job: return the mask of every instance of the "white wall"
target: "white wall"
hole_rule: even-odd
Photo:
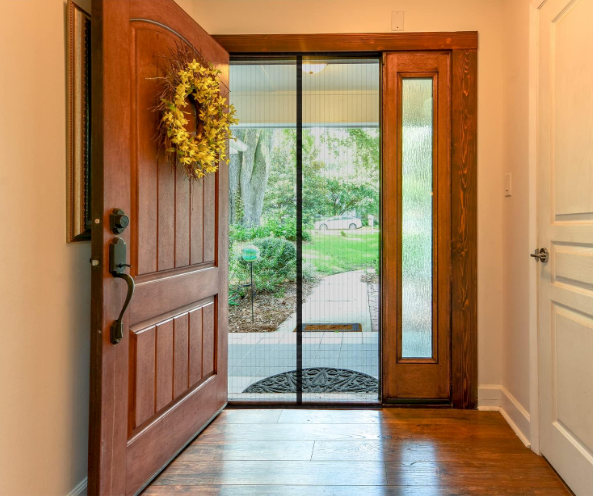
[[[504,107],[503,136],[504,142],[503,173],[512,173],[512,196],[503,199],[503,296],[504,318],[502,330],[503,342],[502,352],[503,360],[502,394],[501,401],[511,420],[530,443],[530,412],[537,410],[537,405],[532,405],[530,399],[530,285],[534,275],[530,271],[534,262],[528,257],[535,247],[534,240],[530,239],[530,193],[529,158],[529,69],[530,59],[529,30],[530,0],[504,0],[505,27],[504,32]]]
[[[430,31],[479,31],[478,120],[478,221],[479,226],[478,257],[479,384],[502,384],[503,305],[502,298],[503,271],[502,220],[503,107],[504,80],[503,67],[503,0],[368,0],[364,2],[350,0],[194,0],[193,17],[211,34],[282,33],[391,32],[391,11],[405,11],[405,30],[413,32]]]
[[[0,80],[0,148],[2,155],[0,170],[0,211],[2,215],[2,233],[0,237],[0,309],[2,337],[0,354],[0,495],[67,494],[86,476],[87,452],[90,296],[89,243],[66,244],[66,163],[65,4],[63,0],[24,1],[0,1],[0,58],[2,69]]]
[[[504,359],[503,382],[516,399],[525,405],[529,405],[528,380],[528,361],[524,359],[528,352],[528,333],[522,331],[528,329],[528,283],[529,252],[533,251],[530,245],[528,223],[529,214],[528,139],[528,81],[529,51],[529,0],[504,0],[506,24],[504,41],[505,55],[505,77],[504,92],[505,112],[503,129],[504,133],[504,152],[503,173],[512,173],[512,196],[503,199],[503,287],[505,314],[503,325],[503,355]]]

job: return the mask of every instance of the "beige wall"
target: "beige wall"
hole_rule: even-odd
[[[0,1],[0,59],[3,68],[0,80],[0,148],[2,155],[0,170],[0,210],[3,214],[0,241],[0,307],[2,338],[0,354],[0,495],[67,494],[86,476],[87,444],[90,299],[89,243],[66,244],[66,220],[65,25],[65,4],[62,0],[42,1]]]
[[[528,255],[535,247],[530,239],[529,154],[529,6],[530,0],[504,0],[505,27],[504,46],[505,67],[504,100],[505,114],[503,124],[504,140],[503,173],[512,173],[512,196],[503,199],[503,294],[504,318],[502,330],[503,340],[503,384],[508,391],[526,410],[530,411],[529,313],[530,267],[533,263]]]
[[[90,250],[88,243],[67,245],[65,241],[66,192],[65,51],[65,5],[63,0],[0,1],[0,59],[4,68],[0,83],[0,148],[4,154],[0,171],[0,209],[4,213],[3,234],[0,238],[0,311],[4,341],[0,347],[0,381],[2,388],[0,407],[0,494],[68,494],[86,475],[88,401]],[[479,379],[482,384],[505,384],[528,409],[527,338],[524,250],[532,249],[526,237],[527,180],[526,165],[526,47],[525,0],[370,0],[362,3],[354,0],[177,0],[211,33],[330,32],[390,31],[390,10],[405,10],[406,31],[478,30],[480,34],[479,71]],[[514,196],[502,200],[502,173],[512,169],[514,176]]]
[[[413,32],[479,30],[479,119],[478,172],[479,272],[479,383],[484,384],[502,384],[502,334],[503,314],[502,291],[502,207],[503,119],[503,0],[370,0],[363,2],[351,0],[194,0],[193,16],[207,31],[214,34],[263,33],[391,32],[391,10],[403,10],[405,14],[405,30]]]

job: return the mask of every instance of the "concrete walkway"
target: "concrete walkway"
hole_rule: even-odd
[[[366,284],[360,281],[363,271],[352,271],[323,278],[303,305],[303,323],[357,323],[362,325],[362,332],[303,332],[303,368],[321,366],[354,370],[378,377],[378,332],[372,332]],[[296,314],[292,314],[274,333],[233,333],[229,335],[229,399],[253,400],[264,399],[269,401],[271,395],[241,394],[245,388],[259,380],[272,375],[296,369],[296,344],[297,334],[293,332],[296,326]],[[349,394],[347,400],[352,400]]]

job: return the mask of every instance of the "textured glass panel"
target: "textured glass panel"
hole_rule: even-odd
[[[432,79],[405,78],[402,87],[402,150],[403,154],[402,165],[402,357],[407,358],[419,358],[432,357],[432,225],[433,221],[432,204],[433,176],[432,172],[433,152],[433,84]]]

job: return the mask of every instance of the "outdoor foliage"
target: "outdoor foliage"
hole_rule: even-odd
[[[252,240],[258,238],[274,237],[283,238],[290,241],[296,241],[296,225],[295,221],[287,222],[283,225],[277,220],[272,218],[267,220],[264,225],[256,227],[246,227],[240,224],[235,224],[230,226],[230,237],[234,240],[241,242]],[[310,229],[303,228],[302,237],[304,241],[311,241],[311,233]]]
[[[250,278],[249,265],[242,260],[240,254],[241,247],[252,243],[260,249],[261,259],[253,265],[255,284],[258,292],[282,293],[287,284],[296,280],[296,129],[239,129],[236,134],[248,148],[232,156],[229,172],[230,186],[230,278],[231,304],[249,292],[247,288],[240,286],[248,283]],[[370,129],[304,129],[302,138],[303,198],[303,279],[314,280],[317,274],[328,275],[376,266],[379,252],[378,234],[353,232],[340,235],[321,236],[313,234],[313,223],[318,220],[347,213],[357,215],[367,226],[367,215],[373,215],[377,226],[379,210],[379,130]]]
[[[292,242],[279,238],[264,238],[255,240],[253,244],[260,250],[260,259],[253,264],[254,283],[258,292],[269,292],[273,293],[282,292],[284,283],[296,281],[296,247]],[[248,288],[239,288],[240,285],[248,284],[250,280],[250,265],[242,259],[240,251],[230,254],[231,289],[231,301],[238,296],[243,296],[248,292]],[[315,280],[316,276],[315,268],[308,263],[303,265],[303,279],[307,281]]]
[[[354,213],[366,224],[369,213],[378,219],[379,207],[379,132],[375,129],[304,129],[302,142],[303,168],[303,209],[304,239],[309,240],[307,232],[316,220],[346,213]],[[249,148],[232,156],[230,171],[231,223],[235,227],[230,234],[242,241],[271,235],[294,240],[296,236],[296,129],[242,129],[235,133]]]

